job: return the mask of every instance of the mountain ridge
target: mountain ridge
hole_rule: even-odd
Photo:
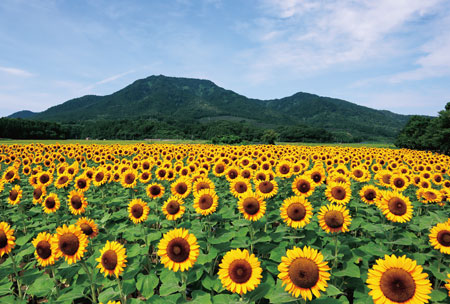
[[[160,117],[166,117],[177,120],[192,120],[201,122],[206,119],[225,117],[224,120],[234,119],[251,120],[263,125],[271,126],[304,124],[336,131],[359,135],[378,136],[393,138],[406,123],[410,119],[408,115],[397,114],[386,110],[378,110],[355,104],[345,100],[321,96],[304,92],[299,92],[283,98],[262,100],[245,96],[218,86],[210,80],[178,77],[169,77],[161,75],[153,75],[146,78],[137,80],[112,94],[102,96],[92,95],[87,95],[69,100],[61,104],[51,107],[44,111],[33,114],[25,118],[60,122],[98,120],[133,119],[154,119]],[[21,112],[17,112],[11,115],[18,117]]]

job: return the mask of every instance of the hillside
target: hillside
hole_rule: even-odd
[[[110,95],[102,96],[89,95],[74,99],[27,117],[32,119],[65,122],[77,122],[89,120],[146,119],[155,119],[163,117],[175,120],[194,120],[200,123],[217,120],[236,121],[242,120],[258,125],[268,127],[287,126],[300,124],[321,127],[334,132],[342,132],[367,138],[376,136],[380,137],[393,138],[408,120],[409,116],[401,115],[386,111],[380,111],[361,106],[342,100],[314,95],[300,92],[285,98],[270,100],[251,99],[220,87],[208,80],[168,77],[159,75],[138,80],[126,87]],[[18,112],[10,116],[20,117]]]

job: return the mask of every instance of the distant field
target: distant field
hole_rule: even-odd
[[[209,141],[203,140],[188,140],[166,139],[144,140],[83,140],[79,139],[67,140],[22,140],[4,139],[0,139],[0,144],[30,144],[34,143],[51,144],[59,143],[62,144],[75,144],[77,143],[86,145],[87,144],[101,144],[105,145],[122,144],[132,144],[141,143],[150,144],[154,143],[175,144],[204,144]],[[312,143],[290,142],[277,142],[278,145],[294,145],[317,146],[329,146],[352,147],[389,148],[396,148],[392,143],[379,142],[375,143],[372,142],[368,143]]]

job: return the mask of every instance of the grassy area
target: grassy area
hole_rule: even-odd
[[[26,140],[4,139],[0,139],[0,144],[5,144],[9,145],[14,144],[21,144],[25,145],[34,143],[49,144],[53,144],[57,143],[64,144],[82,144],[86,145],[93,144],[112,145],[115,144],[134,144],[141,143],[150,144],[154,143],[163,144],[204,144],[209,141],[203,140],[187,140],[167,139],[145,140],[85,140],[81,139],[65,140]],[[276,143],[282,145],[294,145],[317,146],[329,146],[352,147],[358,148],[359,147],[382,148],[396,148],[392,143],[385,143],[381,142],[375,143],[372,142],[368,143],[303,143],[281,142]]]

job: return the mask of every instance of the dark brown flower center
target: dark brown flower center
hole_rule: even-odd
[[[343,226],[344,222],[344,217],[342,213],[342,212],[335,210],[330,210],[332,211],[328,211],[324,216],[325,223],[326,223],[328,227],[335,228],[339,228]]]
[[[388,207],[391,213],[398,216],[404,215],[407,211],[407,206],[405,202],[401,199],[397,197],[392,197],[388,202]]]
[[[50,179],[49,175],[45,174],[44,174],[39,177],[39,181],[43,184],[47,183]]]
[[[170,259],[175,262],[179,263],[183,262],[189,258],[190,248],[188,241],[183,238],[178,237],[170,241],[168,245],[167,246],[167,254]]]
[[[17,190],[14,189],[10,191],[9,196],[9,197],[11,201],[15,201],[17,199],[18,195],[19,194]]]
[[[299,180],[297,183],[297,190],[302,193],[307,193],[311,188],[310,183],[308,181],[304,180]]]
[[[247,282],[250,278],[252,274],[252,268],[249,262],[245,260],[241,259],[237,259],[239,260],[234,260],[229,266],[229,275],[231,280],[236,283],[241,284]]]
[[[436,200],[437,196],[434,192],[430,191],[426,191],[428,192],[425,192],[425,197],[429,200]]]
[[[369,201],[373,201],[376,197],[376,193],[373,189],[369,189],[364,192],[364,198]]]
[[[180,209],[180,204],[176,201],[173,200],[169,202],[166,207],[166,210],[169,214],[174,215],[178,213]]]
[[[266,178],[266,174],[265,174],[261,172],[262,173],[258,173],[255,178],[257,179],[255,180],[265,180]]]
[[[397,188],[401,188],[405,185],[405,181],[401,178],[395,178],[394,180],[394,184]]]
[[[90,236],[94,231],[92,227],[88,224],[86,223],[82,223],[80,226],[81,229],[85,235]]]
[[[51,255],[51,246],[49,242],[43,240],[39,242],[36,247],[36,251],[39,257],[43,259],[46,259],[50,257]]]
[[[65,184],[68,180],[69,178],[66,176],[61,176],[58,180],[58,184]]]
[[[360,170],[358,169],[353,172],[353,173],[356,178],[359,178],[363,176],[365,174]]]
[[[245,170],[241,172],[241,176],[245,178],[249,178],[251,176],[251,172],[249,170]]]
[[[34,188],[33,195],[34,199],[40,199],[43,193],[41,188],[36,188],[35,190]]]
[[[445,247],[450,247],[450,231],[446,230],[441,230],[443,231],[439,231],[437,235],[437,239],[440,244]]]
[[[386,184],[390,184],[391,175],[386,174],[382,176],[382,181]]]
[[[150,173],[144,172],[141,176],[143,180],[145,180],[149,179],[150,175],[148,174]]]
[[[267,193],[271,193],[274,188],[274,185],[269,181],[264,181],[260,183],[258,187],[261,192],[267,194]]]
[[[215,166],[215,172],[221,174],[219,173],[223,173],[225,169],[225,167],[221,164],[219,164]]]
[[[137,219],[141,218],[144,212],[144,208],[139,204],[138,205],[137,203],[132,206],[131,211],[132,216]]]
[[[186,193],[187,189],[188,189],[187,185],[183,182],[181,182],[176,185],[175,190],[178,194],[182,194]]]
[[[312,174],[311,177],[313,181],[317,183],[321,181],[322,177],[322,175],[320,173],[316,172]]]
[[[96,182],[100,182],[102,181],[104,177],[104,173],[102,172],[98,172],[95,176],[95,178]]]
[[[341,186],[336,186],[331,189],[331,194],[334,198],[338,200],[342,200],[346,197],[346,193],[345,189]]]
[[[78,188],[82,189],[86,188],[87,184],[86,180],[82,179],[79,179],[77,182],[77,184]]]
[[[158,196],[161,192],[161,188],[159,186],[155,185],[154,185],[150,187],[150,192],[152,196]]]
[[[54,198],[52,197],[48,197],[45,201],[45,206],[49,209],[53,209],[55,207],[56,203]]]
[[[135,175],[132,173],[128,173],[127,175],[126,173],[125,179],[125,183],[129,185],[130,185],[131,183],[132,185],[135,180]]]
[[[199,208],[203,210],[209,209],[213,204],[214,201],[210,194],[203,194],[199,199]]]
[[[8,243],[8,241],[6,233],[2,230],[0,230],[0,249],[6,247]]]
[[[73,195],[71,198],[71,204],[74,209],[80,209],[82,205],[82,201],[79,195]]]
[[[298,258],[293,261],[289,267],[289,276],[294,285],[298,287],[307,289],[314,287],[317,283],[319,279],[319,269],[315,262],[305,258]]]
[[[158,176],[161,178],[165,177],[166,173],[166,171],[162,169],[163,170],[159,170],[158,172]]]
[[[117,253],[113,250],[107,250],[107,251],[103,253],[101,260],[102,266],[106,269],[111,271],[116,269],[117,264],[118,260]]]
[[[63,254],[67,255],[72,256],[78,251],[80,243],[78,237],[74,234],[70,232],[66,233],[59,237],[59,240],[58,245]]]
[[[286,165],[282,165],[280,168],[280,173],[285,174],[289,173],[290,168],[288,168],[290,167]]]
[[[5,179],[8,180],[12,179],[14,177],[15,173],[12,171],[8,171],[5,176]]]
[[[294,221],[298,221],[303,220],[306,214],[306,210],[303,204],[299,203],[291,203],[287,209],[287,214],[290,219]]]
[[[237,182],[234,187],[235,191],[239,193],[244,193],[246,192],[248,188],[246,183],[241,181],[239,182]]]
[[[209,184],[205,182],[199,182],[196,187],[197,192],[198,192],[204,189],[209,189]]]
[[[246,198],[243,202],[243,208],[247,214],[252,215],[256,214],[259,210],[260,208],[260,204],[256,198],[250,197],[248,198]]]
[[[413,297],[415,293],[416,287],[414,280],[410,274],[406,271],[402,269],[397,268],[393,268],[384,272],[381,277],[380,282],[380,288],[383,293],[385,297],[392,301],[397,302],[403,303],[407,301]]]
[[[237,171],[233,169],[234,170],[230,170],[228,173],[228,177],[232,179],[234,179],[238,176],[238,172]]]

